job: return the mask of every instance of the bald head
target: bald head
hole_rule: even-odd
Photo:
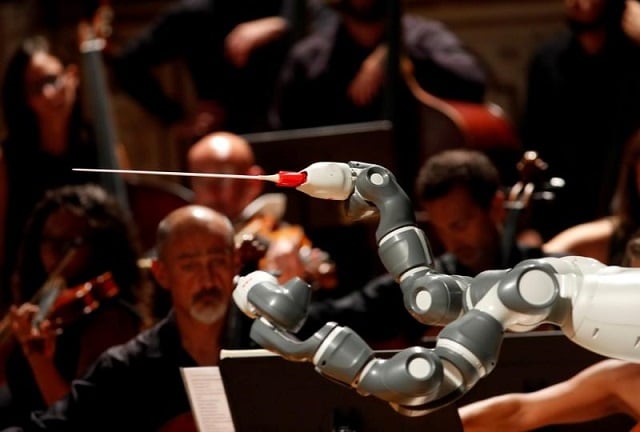
[[[195,205],[191,205],[177,209],[164,218],[159,225],[157,245],[158,258],[152,262],[152,271],[157,282],[170,292],[173,307],[179,327],[188,322],[210,325],[216,325],[226,313],[233,289],[233,279],[236,267],[235,263],[234,232],[230,222],[227,217],[206,207]]]
[[[229,219],[225,216],[207,207],[196,205],[190,205],[176,209],[164,218],[159,224],[157,234],[157,249],[158,255],[161,259],[167,257],[167,251],[170,247],[174,239],[190,235],[199,236],[206,235],[218,237],[222,246],[227,247],[231,250],[234,246],[234,231]]]
[[[263,174],[263,170],[256,164],[251,146],[243,137],[227,132],[215,132],[204,137],[192,146],[187,155],[188,167],[191,172],[204,173],[215,173],[257,175]],[[191,181],[195,203],[209,207],[224,214],[232,220],[236,219],[245,207],[262,192],[263,184],[259,181],[234,180],[193,177]]]
[[[255,162],[254,155],[249,143],[243,137],[227,132],[215,132],[204,137],[193,145],[188,153],[188,163],[190,171],[201,172],[213,172],[214,169],[218,172],[232,173],[237,174],[244,174]]]

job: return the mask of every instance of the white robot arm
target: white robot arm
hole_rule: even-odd
[[[389,171],[383,167],[359,162],[340,163],[322,162],[311,165],[302,171],[304,179],[296,188],[314,197],[347,201],[347,213],[354,217],[362,217],[377,211],[380,216],[376,236],[380,260],[400,284],[406,309],[418,321],[427,324],[444,326],[438,337],[435,348],[413,347],[401,351],[387,359],[377,358],[373,350],[353,330],[329,322],[308,339],[300,340],[293,335],[304,324],[311,293],[310,286],[296,278],[281,286],[269,273],[255,272],[239,279],[234,292],[235,303],[249,316],[255,318],[251,331],[251,338],[265,348],[291,360],[312,362],[319,373],[340,383],[351,386],[364,395],[373,395],[388,402],[401,414],[414,416],[423,415],[461,397],[495,367],[505,330],[528,331],[545,322],[557,324],[570,339],[588,349],[603,355],[640,362],[640,270],[606,266],[594,260],[581,257],[549,258],[523,261],[511,269],[486,271],[473,278],[435,273],[432,268],[432,256],[426,236],[416,225],[410,200]]]

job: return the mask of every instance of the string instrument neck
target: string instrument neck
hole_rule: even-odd
[[[524,216],[529,210],[535,194],[542,186],[548,165],[545,161],[541,159],[535,151],[526,151],[516,166],[520,177],[520,179],[509,189],[505,202],[506,215],[502,239],[502,246],[503,266],[509,266],[511,259],[511,253],[518,236],[518,232],[527,228],[527,222]]]
[[[71,288],[67,288],[65,281],[58,278],[49,278],[47,283],[38,292],[42,294],[32,299],[40,308],[36,317],[31,321],[35,328],[44,320],[48,320],[53,330],[60,333],[67,327],[80,319],[97,311],[104,302],[118,295],[119,289],[110,272],[106,272],[91,280]],[[5,371],[6,359],[17,344],[17,340],[13,335],[11,312],[8,312],[0,322],[0,384],[6,380]]]
[[[110,272],[105,272],[97,277],[73,287],[67,287],[65,281],[59,278],[49,280],[39,291],[39,295],[30,301],[38,305],[39,310],[32,322],[35,328],[44,320],[49,320],[52,328],[59,331],[86,315],[93,313],[107,300],[113,298],[119,294],[119,288],[116,284]],[[12,334],[10,312],[0,322],[0,345],[7,342]]]
[[[81,28],[80,35],[80,48],[84,87],[89,99],[95,130],[95,136],[98,153],[98,162],[100,167],[114,169],[120,168],[118,153],[116,149],[118,141],[103,59],[103,52],[106,42],[105,28],[109,26],[108,22],[112,17],[108,12],[108,8],[98,8],[91,24]],[[128,195],[125,181],[121,176],[102,173],[101,178],[101,183],[118,201],[123,210],[130,212]]]

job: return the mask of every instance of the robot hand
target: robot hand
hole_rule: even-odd
[[[372,349],[352,330],[332,322],[326,324],[307,340],[300,341],[293,334],[304,322],[311,291],[310,287],[300,279],[294,278],[283,286],[279,285],[275,277],[266,272],[256,271],[239,279],[233,295],[235,302],[247,315],[256,319],[251,327],[251,338],[262,346],[292,361],[307,361],[314,364],[317,371],[326,377],[343,384],[354,387],[360,394],[367,395],[372,394],[388,402],[398,411],[406,415],[423,415],[432,409],[428,402],[438,398],[438,392],[455,387],[444,374],[442,363],[435,353],[423,347],[408,348],[387,359],[377,359]]]
[[[393,408],[405,415],[423,415],[461,397],[496,366],[504,330],[528,331],[545,322],[557,324],[569,338],[591,350],[607,356],[640,361],[640,315],[636,312],[640,299],[640,270],[606,266],[594,260],[581,257],[549,258],[524,261],[511,269],[486,271],[473,278],[439,274],[432,269],[432,256],[426,236],[415,224],[411,203],[390,172],[383,167],[356,162],[344,163],[321,162],[304,169],[305,181],[296,188],[317,198],[346,200],[348,215],[362,217],[377,211],[380,216],[376,234],[380,260],[400,284],[407,311],[421,323],[444,326],[438,337],[435,348],[410,347],[387,359],[377,358],[371,348],[353,330],[329,322],[306,340],[299,340],[294,335],[304,322],[311,293],[309,286],[297,278],[281,285],[268,273],[255,272],[239,279],[234,294],[234,300],[245,314],[255,319],[250,336],[262,346],[290,360],[312,362],[318,372],[329,378],[354,388],[363,395],[371,394],[390,403]]]

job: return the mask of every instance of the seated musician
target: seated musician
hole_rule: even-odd
[[[131,228],[116,202],[99,185],[66,186],[48,191],[29,218],[13,280],[13,305],[3,321],[1,351],[6,352],[0,368],[6,367],[6,385],[11,395],[0,401],[0,424],[7,426],[6,422],[24,420],[32,410],[45,408],[69,392],[71,380],[85,373],[91,364],[108,347],[128,340],[140,331],[144,322],[143,295],[144,281],[136,264],[140,251]]]
[[[261,245],[254,243],[264,241],[264,259],[260,260],[259,267],[264,270],[277,273],[280,281],[284,282],[297,275],[310,282],[320,282],[319,272],[325,274],[324,270],[318,269],[327,263],[330,273],[332,265],[323,251],[309,247],[303,230],[293,228],[282,220],[286,207],[286,197],[282,194],[263,194],[264,182],[256,180],[220,179],[193,177],[191,186],[193,190],[195,203],[209,207],[224,214],[232,220],[237,232],[237,245],[241,250],[240,254],[247,258],[251,253],[242,254],[252,247],[260,249]],[[192,145],[187,155],[188,167],[191,172],[257,175],[264,174],[263,170],[256,162],[250,144],[241,136],[227,132],[213,132]],[[329,274],[321,283],[334,284]],[[242,240],[247,238],[252,245],[244,245]]]
[[[329,22],[295,44],[290,51],[280,74],[279,83],[270,115],[271,126],[277,129],[291,129],[379,120],[385,118],[384,90],[390,83],[385,74],[389,48],[385,40],[390,30],[389,16],[390,0],[333,0],[328,3],[338,11],[338,19]],[[484,71],[478,61],[463,45],[457,36],[439,22],[403,13],[400,22],[403,51],[412,64],[415,77],[422,88],[440,98],[483,102],[486,82]]]
[[[87,431],[102,432],[122,430],[142,432],[161,431],[196,432],[187,394],[180,373],[180,367],[210,366],[217,365],[221,348],[242,348],[233,344],[231,334],[235,331],[231,317],[237,309],[230,307],[234,273],[234,231],[228,219],[219,213],[203,206],[189,205],[173,211],[161,221],[158,227],[157,256],[151,266],[157,282],[171,294],[172,309],[164,319],[128,342],[111,348],[103,353],[83,377],[73,381],[71,393],[51,406],[46,412],[35,412],[31,420],[9,430]]]
[[[408,190],[418,170],[422,152],[432,154],[448,141],[432,144],[417,138],[422,132],[416,119],[419,108],[423,103],[416,100],[413,82],[431,95],[444,99],[480,103],[484,101],[486,86],[485,70],[475,56],[467,50],[457,35],[440,22],[400,11],[398,22],[391,22],[389,11],[393,2],[386,0],[331,0],[326,2],[335,9],[337,17],[293,45],[283,64],[269,113],[270,127],[281,130],[327,126],[392,119],[397,133],[396,163],[399,168],[395,174],[401,185]],[[394,61],[399,62],[403,79],[393,79],[389,66]],[[394,49],[391,34],[398,32],[398,50]]]

